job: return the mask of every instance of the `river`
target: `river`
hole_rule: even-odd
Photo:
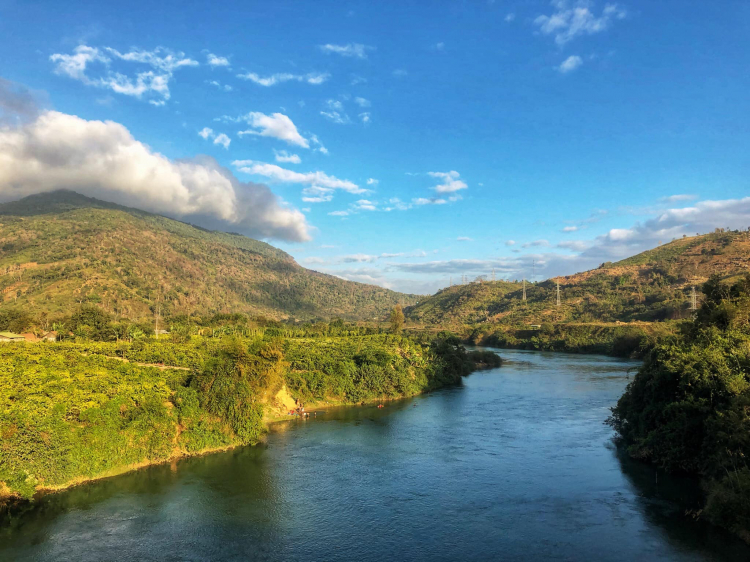
[[[693,481],[673,478],[627,458],[613,443],[611,429],[603,423],[628,381],[628,371],[638,363],[605,357],[501,350],[505,362],[502,368],[473,373],[461,385],[377,407],[332,408],[316,417],[275,425],[265,446],[249,447],[153,467],[46,496],[34,506],[0,516],[0,560],[76,561],[213,560],[325,561],[456,560],[750,560],[750,549],[732,537],[685,514],[699,502]]]

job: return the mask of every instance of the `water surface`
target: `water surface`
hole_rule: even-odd
[[[700,502],[694,482],[675,479],[626,458],[611,441],[612,430],[603,424],[637,363],[598,356],[582,356],[502,350],[506,362],[501,368],[472,374],[461,385],[378,408],[366,407],[333,409],[308,420],[277,425],[264,447],[250,447],[150,468],[47,496],[37,506],[0,518],[0,560],[267,560],[271,561],[392,560],[749,560],[750,550],[730,536],[684,514]]]

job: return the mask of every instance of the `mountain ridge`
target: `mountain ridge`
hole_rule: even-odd
[[[64,313],[79,304],[94,303],[117,316],[140,318],[152,315],[158,306],[163,314],[210,314],[220,312],[239,312],[282,319],[294,318],[303,320],[339,317],[351,320],[381,320],[395,304],[410,305],[417,297],[370,285],[349,281],[301,267],[289,254],[266,243],[237,234],[211,230],[145,211],[84,196],[70,190],[59,190],[0,204],[0,282],[1,306],[23,307],[32,312]]]

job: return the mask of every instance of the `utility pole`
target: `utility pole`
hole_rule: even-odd
[[[159,334],[159,323],[160,309],[160,305],[157,305],[155,312],[155,337],[158,338]]]
[[[560,305],[560,289],[559,280],[556,284],[557,288],[557,300],[556,304],[558,308]]]
[[[449,286],[452,287],[452,276],[450,276],[449,279]]]
[[[696,293],[695,286],[692,287],[691,304],[691,310],[695,311],[696,309],[697,311],[697,298]]]
[[[522,300],[525,301],[526,301],[526,286],[525,277],[523,280],[523,295]]]

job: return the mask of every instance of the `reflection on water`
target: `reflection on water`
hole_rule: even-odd
[[[39,504],[0,519],[0,560],[12,560],[507,560],[750,560],[750,550],[732,538],[684,514],[699,503],[694,482],[656,475],[653,468],[630,460],[611,442],[612,431],[602,423],[629,380],[625,371],[636,363],[602,357],[502,351],[506,361],[500,369],[475,373],[461,385],[411,399],[376,407],[338,408],[320,412],[316,418],[291,421],[272,430],[267,446],[241,449],[150,468],[45,497]]]

